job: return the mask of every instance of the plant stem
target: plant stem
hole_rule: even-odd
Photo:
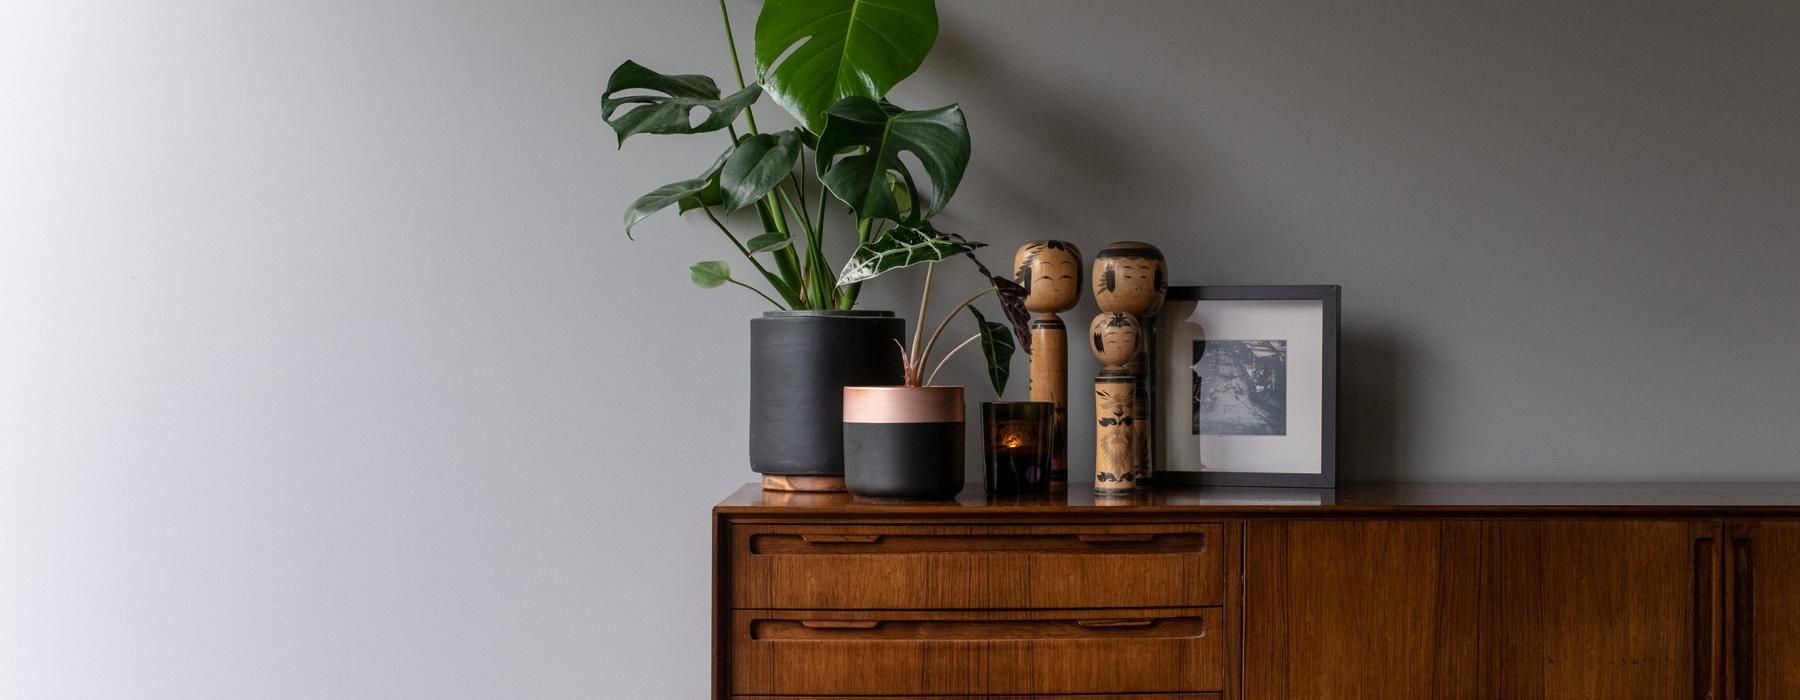
[[[996,288],[990,287],[970,297],[955,307],[944,318],[934,331],[930,339],[926,344],[924,350],[924,356],[929,357],[931,351],[938,339],[951,321],[963,310],[971,306],[974,302],[987,294],[997,292]]]
[[[726,281],[749,290],[760,296],[779,309],[784,310],[788,310],[788,308],[765,293],[751,286],[733,278],[728,277]]]
[[[710,207],[700,207],[707,219],[713,223],[733,244],[740,252],[789,303],[793,304],[797,302],[790,285],[766,269],[723,223],[710,211]]]
[[[804,289],[801,285],[802,276],[795,247],[790,239],[789,244],[770,252],[774,255],[776,264],[781,276],[787,283],[790,289],[798,291]],[[778,229],[773,216],[769,214],[767,208],[769,203],[766,199],[755,202],[755,207],[764,232],[772,232]]]
[[[922,289],[920,307],[915,322],[915,330],[911,343],[911,350],[909,354],[909,361],[905,369],[906,380],[907,386],[920,386],[919,377],[925,360],[919,353],[922,330],[929,299],[931,284],[935,263],[927,263],[925,280]]]
[[[934,368],[932,372],[926,380],[924,385],[929,386],[934,382],[935,377],[955,354],[972,342],[980,338],[980,333],[977,333],[959,344],[946,354]]]
[[[719,5],[731,58],[731,62],[740,90],[745,89],[747,85],[741,66],[730,19],[728,8],[725,0],[719,0]],[[758,133],[756,124],[751,106],[747,106],[743,111],[751,135]]]

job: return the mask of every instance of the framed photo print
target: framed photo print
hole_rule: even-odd
[[[1169,288],[1165,303],[1155,317],[1154,345],[1156,425],[1155,480],[1161,484],[1333,488],[1336,484],[1336,407],[1338,380],[1340,286],[1191,286]]]

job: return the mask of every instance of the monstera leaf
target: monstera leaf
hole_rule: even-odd
[[[632,228],[643,219],[671,205],[679,204],[679,211],[684,213],[690,209],[718,205],[720,196],[719,176],[722,168],[735,151],[733,146],[720,155],[709,168],[698,177],[664,185],[642,196],[629,205],[624,216],[625,229],[628,238],[632,238]]]
[[[734,211],[761,199],[791,173],[799,162],[803,149],[798,133],[790,130],[773,134],[764,133],[745,137],[725,162],[719,176],[723,206],[728,211]]]
[[[1010,362],[1015,350],[1015,345],[1007,325],[988,321],[973,305],[967,308],[977,321],[981,347],[988,366],[989,377],[997,396],[1003,396],[1010,374]]]
[[[956,234],[937,231],[926,224],[920,227],[897,226],[878,239],[859,246],[854,252],[838,278],[838,286],[864,281],[890,271],[921,263],[938,261],[977,249],[985,244],[968,241]]]
[[[850,206],[860,218],[883,218],[914,226],[942,210],[954,193],[970,159],[970,138],[962,113],[956,105],[925,111],[910,111],[866,98],[850,97],[831,108],[825,130],[820,136],[816,157],[821,180],[833,194]],[[929,182],[929,190],[921,190],[921,181],[899,157],[907,152],[917,159]],[[910,196],[897,199],[889,178],[899,179]]]
[[[615,131],[620,146],[628,136],[641,133],[658,134],[680,134],[709,132],[725,128],[760,95],[760,87],[754,84],[722,100],[719,89],[710,77],[699,75],[664,75],[627,60],[613,72],[602,98],[602,117]],[[694,109],[706,109],[707,116],[696,125],[691,119]],[[620,92],[639,93],[621,96]],[[619,108],[635,105],[621,112]]]
[[[772,98],[812,133],[823,133],[827,110],[844,97],[855,96],[878,98],[918,68],[936,40],[938,24],[934,0],[766,0],[755,28],[755,60],[759,79]]]

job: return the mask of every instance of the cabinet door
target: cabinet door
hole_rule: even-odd
[[[1729,698],[1736,700],[1780,700],[1800,697],[1800,522],[1786,521],[1732,523],[1727,569],[1730,580],[1728,591],[1730,657],[1726,666],[1729,679]]]
[[[1245,700],[1298,700],[1315,698],[1541,700],[1688,700],[1707,697],[1714,691],[1719,644],[1713,621],[1720,589],[1716,523],[1677,521],[1356,521],[1255,522],[1246,531],[1244,638]]]

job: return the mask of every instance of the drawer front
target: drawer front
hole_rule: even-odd
[[[1186,693],[1222,691],[1225,666],[1220,608],[1119,610],[958,612],[844,611],[823,612],[740,610],[731,614],[731,693],[741,695],[980,695]]]
[[[1225,557],[1224,527],[1219,524],[1045,526],[868,526],[732,524],[732,607],[742,609],[975,609],[1192,607],[1223,604]]]

